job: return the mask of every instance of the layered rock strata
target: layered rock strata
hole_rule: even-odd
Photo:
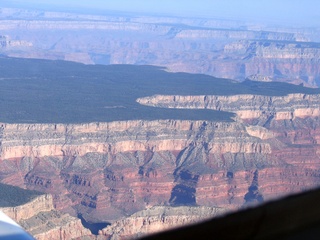
[[[53,200],[51,195],[46,194],[37,197],[31,201],[25,204],[14,207],[10,207],[0,208],[1,211],[14,220],[25,230],[37,239],[72,239],[77,238],[83,236],[92,236],[91,232],[83,227],[80,220],[65,213],[60,212],[54,209]]]
[[[86,236],[89,238],[93,238],[93,236],[89,230],[83,227],[81,220],[71,216],[65,213],[51,209],[52,211],[40,212],[30,218],[20,221],[19,223],[21,226],[38,240],[55,239],[66,240],[71,239],[75,239]]]
[[[14,207],[7,207],[1,208],[1,211],[14,220],[18,222],[23,219],[27,219],[30,218],[39,212],[52,210],[53,208],[52,196],[47,194],[46,195],[42,195],[25,204]]]
[[[318,186],[319,174],[319,124],[318,95],[292,94],[282,97],[273,97],[245,95],[241,96],[156,96],[139,99],[139,103],[165,107],[202,108],[232,111],[238,113],[234,122],[188,121],[170,120],[148,121],[126,121],[103,123],[71,124],[1,124],[1,182],[23,186],[53,194],[55,206],[59,209],[74,214],[81,213],[84,218],[92,222],[114,222],[120,217],[127,216],[153,205],[184,205],[217,206],[229,209],[236,209],[244,205],[253,204],[276,197]]]
[[[155,233],[162,231],[192,224],[201,221],[203,221],[220,215],[226,210],[221,208],[199,207],[182,207],[155,206],[153,207],[136,213],[127,218],[121,219],[109,226],[100,231],[97,239],[132,239],[139,238],[143,236]]]
[[[1,52],[7,56],[75,61],[90,64],[128,64],[165,66],[171,71],[182,72],[203,73],[219,77],[242,80],[257,75],[261,75],[261,79],[266,79],[289,82],[297,84],[302,83],[311,86],[319,86],[319,33],[318,29],[272,28],[251,23],[222,20],[189,18],[130,16],[113,16],[35,11],[16,9],[1,9],[0,16],[0,26],[1,34],[6,35],[6,40],[0,42],[2,47]]]
[[[235,112],[240,119],[249,119],[274,118],[274,120],[293,120],[294,118],[319,117],[320,113],[319,103],[320,95],[316,94],[309,95],[300,93],[298,94],[289,94],[285,96],[274,96],[250,95],[218,96],[202,95],[204,96],[170,96],[158,95],[136,99],[141,104],[156,107],[172,108],[207,109]]]
[[[220,123],[197,121],[192,122],[163,120],[164,121],[139,121],[85,124],[81,125],[37,124],[33,125],[25,124],[3,124],[1,149],[3,168],[1,174],[3,182],[11,184],[26,184],[29,188],[49,192],[56,195],[56,204],[59,210],[74,205],[81,212],[101,220],[107,221],[114,220],[125,213],[131,214],[138,210],[144,209],[146,205],[163,204],[168,203],[170,199],[179,174],[174,172],[180,168],[185,168],[185,172],[192,165],[196,164],[198,169],[197,175],[206,170],[204,153],[197,153],[195,149],[204,147],[220,153],[242,154],[247,153],[261,156],[270,152],[271,144],[259,141],[247,134],[244,126],[236,123]],[[190,151],[202,158],[197,160],[183,155]],[[230,140],[235,132],[243,141],[235,139],[227,145],[225,143]],[[15,169],[18,164],[19,172]]]

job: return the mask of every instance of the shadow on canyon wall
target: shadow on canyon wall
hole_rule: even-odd
[[[255,208],[250,208],[202,223],[173,230],[150,236],[142,239],[148,240],[163,239],[226,239],[240,240],[255,239],[288,239],[286,240],[318,239],[320,232],[320,209],[319,205],[320,197],[320,189],[318,189],[287,197],[276,201],[270,202]]]

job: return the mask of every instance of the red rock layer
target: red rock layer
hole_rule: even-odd
[[[267,130],[273,133],[268,137],[260,139],[254,133],[255,129],[245,127],[242,123],[178,122],[168,122],[164,121],[148,123],[137,122],[129,123],[118,123],[133,134],[126,137],[119,132],[108,128],[91,133],[91,128],[75,126],[72,134],[68,136],[72,141],[63,145],[52,145],[52,147],[70,150],[59,156],[51,155],[45,156],[45,152],[36,151],[41,148],[41,144],[48,145],[45,139],[53,132],[57,142],[66,133],[62,130],[59,138],[59,128],[49,125],[30,126],[8,125],[7,137],[2,142],[4,156],[12,156],[9,150],[20,144],[25,149],[27,145],[30,152],[20,152],[14,151],[15,158],[1,160],[1,181],[54,194],[55,207],[73,214],[80,212],[87,219],[93,221],[114,221],[120,217],[154,205],[181,204],[187,198],[186,204],[195,204],[209,206],[221,206],[231,209],[235,209],[245,204],[245,196],[253,182],[265,200],[317,186],[319,175],[319,148],[317,144],[319,133],[319,124],[316,118],[296,119],[292,120],[273,120]],[[151,129],[158,129],[160,133],[153,139],[143,139],[143,135]],[[142,150],[131,151],[131,144]],[[98,145],[109,146],[100,152]],[[97,138],[108,134],[110,142],[105,142],[106,137]],[[169,138],[172,144],[163,145]],[[90,134],[91,138],[83,138],[84,134]],[[36,137],[23,140],[27,135]],[[87,148],[89,141],[92,148]],[[94,145],[93,138],[98,144]],[[40,128],[44,131],[38,132]]]
[[[233,209],[249,204],[318,186],[319,180],[320,127],[319,118],[319,95],[291,94],[283,97],[272,97],[247,95],[241,96],[155,96],[138,100],[142,103],[156,106],[160,104],[166,107],[206,108],[233,111],[238,115],[233,122],[187,121],[162,120],[158,121],[135,121],[71,125],[55,124],[2,124],[1,136],[0,175],[2,182],[47,192],[54,194],[54,203],[57,208],[72,214],[82,213],[83,217],[94,222],[111,221],[154,205],[194,205],[217,206]]]

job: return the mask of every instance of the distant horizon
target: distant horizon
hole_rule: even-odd
[[[303,26],[320,26],[320,13],[318,10],[320,7],[320,3],[313,0],[283,0],[279,1],[273,0],[235,0],[221,1],[201,0],[197,1],[189,0],[162,0],[161,2],[153,0],[123,0],[113,1],[93,0],[89,1],[79,0],[68,0],[67,2],[62,0],[48,0],[44,2],[40,0],[1,0],[0,7],[29,8],[29,9],[55,11],[75,11],[88,12],[91,14],[102,14],[106,11],[111,11],[127,13],[134,13],[150,15],[157,15],[185,17],[220,18],[224,19],[254,21],[264,23],[272,23],[280,25],[293,25],[298,27]]]

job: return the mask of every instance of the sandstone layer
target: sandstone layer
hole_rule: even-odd
[[[22,228],[33,236],[37,239],[72,239],[77,238],[83,236],[92,236],[91,232],[83,227],[80,220],[65,213],[54,210],[53,199],[51,195],[45,194],[37,197],[31,201],[25,204],[14,207],[5,207],[0,209],[4,213],[19,224]]]
[[[52,194],[52,198],[48,195],[36,199],[27,206],[4,209],[6,213],[16,220],[39,239],[58,238],[67,239],[91,235],[82,226],[79,219],[70,216],[81,215],[91,223],[109,222],[114,224],[102,231],[99,237],[136,236],[172,225],[177,225],[205,217],[202,211],[215,214],[218,207],[231,210],[319,186],[320,169],[319,160],[320,149],[319,94],[290,94],[283,96],[263,96],[263,89],[259,90],[261,94],[239,94],[231,96],[213,95],[150,95],[150,89],[141,87],[138,83],[128,86],[126,76],[121,75],[123,85],[128,87],[119,91],[124,95],[130,95],[133,88],[142,89],[136,102],[125,105],[113,101],[102,106],[105,111],[120,108],[124,111],[135,109],[138,103],[150,107],[184,109],[203,109],[236,113],[233,121],[193,120],[137,120],[81,123],[77,124],[0,123],[0,181],[6,183]],[[88,64],[150,64],[168,67],[166,71],[181,71],[208,74],[242,80],[249,78],[256,81],[285,81],[313,86],[319,85],[319,60],[320,54],[317,35],[313,30],[302,32],[298,29],[273,29],[249,25],[232,21],[157,17],[107,16],[0,9],[1,54],[8,56],[78,61]],[[61,88],[72,89],[62,83],[67,78],[82,79],[82,74],[92,77],[91,72],[73,72],[71,68],[61,73],[61,62],[56,62],[58,75],[43,77],[47,72],[36,71],[31,67],[25,80],[38,79],[61,84]],[[185,206],[179,217],[169,214],[166,207],[161,208],[164,215],[150,206]],[[61,114],[60,109],[54,111],[43,105],[43,114]],[[20,79],[19,74],[12,78],[11,74],[4,73],[2,80],[9,81]],[[37,104],[47,98],[47,92],[38,95],[34,94]],[[85,98],[89,100],[94,95],[86,92]],[[19,73],[26,74],[26,69],[15,69]],[[28,84],[25,95],[34,88]],[[10,93],[17,92],[9,87],[5,90]],[[3,72],[12,66],[7,62]],[[184,74],[176,74],[177,78],[185,78]],[[106,79],[110,83],[118,79],[114,78]],[[12,109],[17,116],[22,112]],[[256,88],[254,83],[247,88]],[[97,75],[96,82],[103,77]],[[108,69],[102,75],[110,74]],[[198,209],[195,215],[191,209]]]
[[[226,210],[221,208],[199,207],[179,207],[157,206],[153,207],[136,213],[127,218],[121,219],[109,226],[100,231],[97,239],[131,239],[140,238],[146,235],[148,235],[162,231],[192,224],[201,221],[203,221],[220,215]]]
[[[233,111],[237,114],[233,122],[190,121],[174,120],[144,121],[125,121],[102,123],[70,124],[1,124],[1,182],[17,185],[53,194],[56,208],[75,215],[79,213],[86,219],[92,222],[112,222],[153,205],[195,205],[236,209],[244,205],[257,203],[280,196],[318,186],[319,170],[319,107],[319,95],[291,94],[283,97],[250,96],[156,96],[139,99],[140,103],[163,107],[204,108]]]
[[[33,217],[20,221],[19,224],[27,231],[38,240],[57,239],[58,240],[78,239],[76,238],[87,236],[88,238],[93,236],[89,230],[83,227],[81,220],[71,216],[65,213],[51,209],[50,211],[36,213]]]
[[[227,111],[236,113],[239,118],[244,119],[268,119],[273,118],[276,120],[293,120],[294,118],[319,117],[320,113],[319,103],[320,95],[316,94],[310,95],[297,93],[299,94],[289,94],[285,96],[273,96],[251,95],[246,94],[230,96],[214,96],[210,95],[198,96],[167,96],[159,95],[136,99],[141,104],[156,107],[172,108],[205,109]]]
[[[49,211],[53,209],[52,196],[47,194],[46,195],[42,195],[27,203],[19,206],[13,207],[9,207],[1,208],[1,211],[14,220],[18,222],[23,219],[27,219],[30,218],[39,212],[45,211]]]

